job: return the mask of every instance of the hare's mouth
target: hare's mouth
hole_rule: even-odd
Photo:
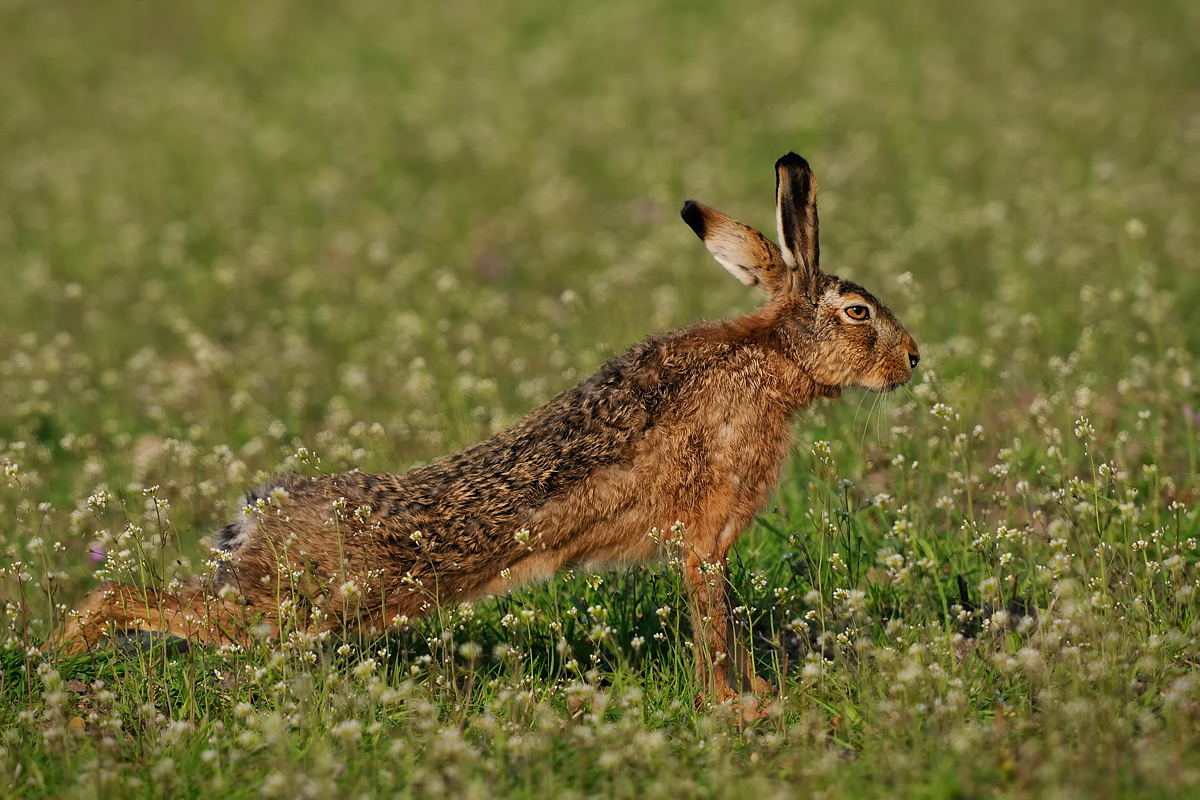
[[[892,392],[910,382],[912,378],[911,372],[908,376],[892,379],[882,379],[871,382],[863,382],[859,384],[862,388],[875,393],[884,394]]]
[[[868,383],[864,382],[859,385],[869,391],[882,394],[891,392],[908,383],[912,376],[897,380],[882,380]]]

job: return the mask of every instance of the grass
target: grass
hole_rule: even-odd
[[[1195,4],[1160,2],[1101,9],[1086,3],[765,3],[743,8],[676,3],[452,3],[400,8],[374,3],[37,3],[0,3],[0,460],[7,478],[0,486],[0,787],[15,797],[291,796],[930,797],[1174,797],[1200,794],[1200,618],[1197,613],[1200,242],[1200,13]],[[423,620],[385,640],[325,640],[304,650],[104,652],[56,661],[36,652],[56,618],[94,586],[97,570],[158,585],[205,568],[202,539],[234,512],[239,494],[278,471],[400,470],[495,432],[650,332],[747,310],[756,299],[721,272],[674,213],[691,196],[772,231],[771,163],[791,148],[809,157],[821,182],[824,264],[882,295],[917,338],[924,356],[915,384],[889,397],[851,395],[805,414],[781,489],[733,554],[733,581],[760,672],[780,687],[766,719],[743,725],[729,708],[697,709],[684,595],[670,564],[562,579]]]

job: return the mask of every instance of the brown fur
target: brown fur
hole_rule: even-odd
[[[403,474],[352,473],[314,478],[284,477],[247,499],[250,512],[224,529],[217,540],[226,560],[208,586],[196,581],[176,595],[107,584],[89,597],[63,634],[64,650],[80,653],[110,629],[167,631],[206,643],[242,641],[254,627],[270,636],[287,636],[292,630],[384,629],[398,617],[416,617],[441,604],[462,602],[551,576],[565,566],[639,562],[662,555],[672,526],[682,524],[685,572],[693,603],[699,681],[724,698],[734,693],[731,677],[761,688],[747,662],[733,677],[726,580],[726,555],[775,486],[791,443],[790,422],[798,409],[851,385],[885,392],[910,379],[918,355],[912,339],[887,308],[861,287],[819,272],[814,181],[804,160],[789,153],[776,164],[781,250],[758,232],[698,203],[685,204],[683,216],[726,269],[745,282],[768,289],[770,301],[752,315],[649,337],[492,439]],[[870,307],[870,320],[854,323],[843,310],[852,303]]]

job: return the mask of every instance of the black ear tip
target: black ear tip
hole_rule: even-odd
[[[777,160],[776,165],[776,171],[787,169],[797,169],[811,172],[808,162],[802,157],[793,152],[789,152]]]
[[[682,218],[696,234],[701,240],[705,240],[706,226],[702,209],[699,203],[693,200],[689,200],[684,203],[680,213]]]

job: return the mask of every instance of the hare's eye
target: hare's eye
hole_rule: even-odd
[[[864,305],[853,305],[845,308],[844,311],[849,318],[856,321],[860,321],[868,319],[870,315],[870,311],[868,307]]]

